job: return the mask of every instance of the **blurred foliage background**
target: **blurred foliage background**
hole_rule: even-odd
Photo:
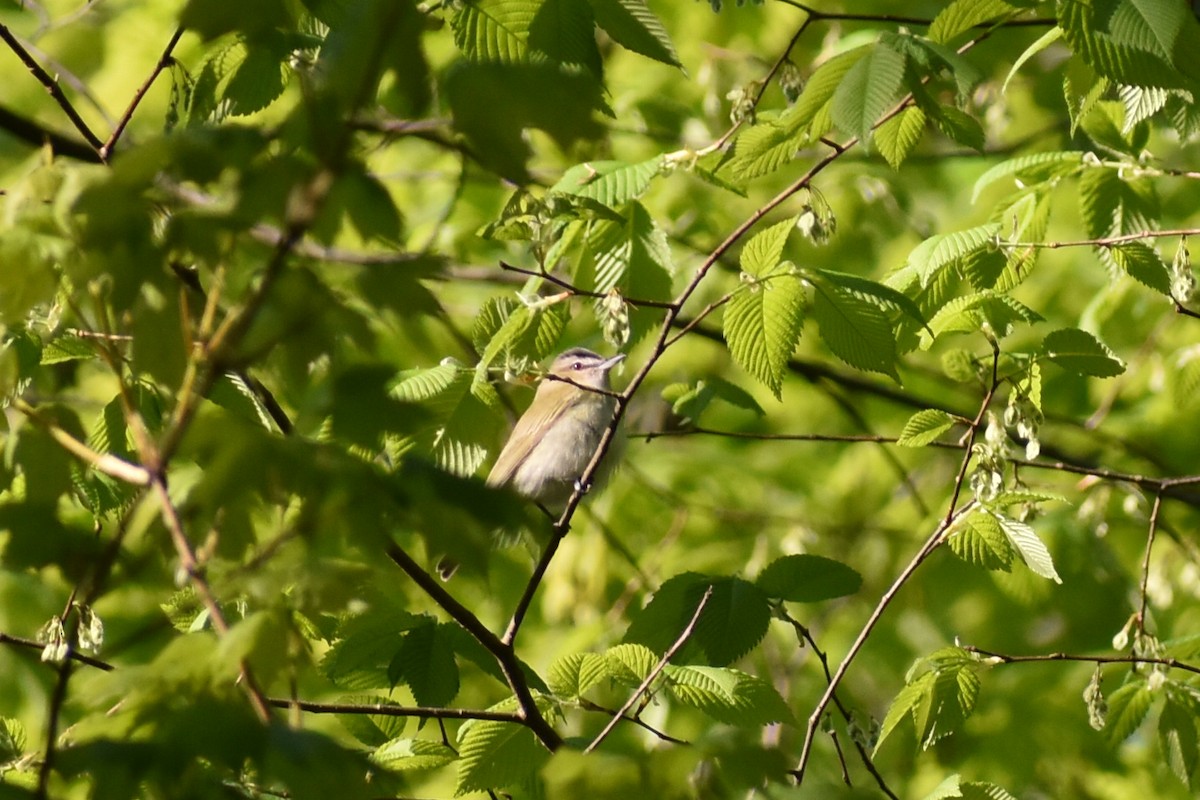
[[[5,89],[0,95],[0,388],[6,400],[0,473],[0,797],[502,796],[1191,797],[1200,745],[1197,505],[1197,316],[1186,240],[1197,224],[1195,16],[1176,0],[705,3],[627,0],[260,0],[47,2],[0,5]],[[573,498],[558,533],[536,508],[482,481],[547,358],[571,345],[624,353],[617,473],[604,490]],[[620,705],[637,693],[632,717],[586,753]],[[446,585],[427,577],[446,553],[464,566]],[[854,657],[836,689],[844,715],[822,695],[847,652]],[[518,638],[503,631],[531,598]],[[699,624],[686,625],[711,583]]]

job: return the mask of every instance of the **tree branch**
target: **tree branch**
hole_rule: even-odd
[[[633,693],[619,709],[609,722],[583,751],[589,754],[597,748],[649,688],[666,667],[672,657],[680,650],[693,633],[700,617],[714,590],[710,584],[703,594],[690,620],[679,636],[663,655],[659,661]]]
[[[0,23],[0,38],[25,65],[32,75],[42,84],[86,141],[96,153],[100,161],[105,161],[104,157],[100,152],[103,144],[83,120],[63,92],[57,81],[52,77],[45,70],[21,44],[16,37],[6,25]]]
[[[107,161],[120,138],[142,100],[160,73],[174,62],[171,53],[183,34],[184,30],[181,26],[174,33],[168,42],[151,73],[136,90],[127,108],[115,125],[111,134],[98,151],[101,160]]]
[[[1149,664],[1159,665],[1200,675],[1200,666],[1182,662],[1177,659],[1134,656],[1096,656],[1061,653],[1063,652],[1036,655],[1018,656],[999,653],[968,645],[963,645],[962,650],[989,658],[1005,664],[1053,662],[1057,661],[1080,662],[1096,664],[1130,664],[1134,665]]]

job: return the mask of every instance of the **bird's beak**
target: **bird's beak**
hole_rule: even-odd
[[[625,354],[618,354],[606,360],[599,365],[603,370],[608,371],[626,358]]]

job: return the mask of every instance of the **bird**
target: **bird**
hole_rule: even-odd
[[[553,361],[546,376],[539,385],[532,403],[518,421],[485,482],[492,487],[508,486],[551,511],[561,510],[576,489],[612,418],[616,402],[610,388],[610,371],[625,358],[623,354],[605,358],[585,348],[575,347],[562,352]]]
[[[547,373],[540,383],[531,404],[518,420],[486,480],[487,485],[497,489],[507,487],[538,504],[552,516],[560,513],[575,490],[592,488],[581,484],[583,475],[612,419],[616,403],[610,387],[610,371],[626,357],[622,353],[607,359],[586,348],[575,347],[562,352],[553,360]],[[443,580],[449,580],[459,565],[452,559],[444,557],[438,562],[437,569]],[[611,470],[612,458],[605,462],[608,467],[598,471],[592,483],[600,484]]]

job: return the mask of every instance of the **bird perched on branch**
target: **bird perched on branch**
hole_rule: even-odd
[[[576,487],[613,415],[615,400],[611,394],[609,375],[611,369],[624,359],[622,354],[606,359],[584,348],[572,348],[557,356],[538,388],[532,403],[518,421],[487,479],[488,484],[495,487],[510,485],[519,493],[552,510],[563,507]]]
[[[620,354],[607,359],[585,348],[571,348],[558,355],[539,385],[532,403],[518,421],[487,478],[487,485],[494,487],[510,486],[518,493],[536,502],[552,514],[560,513],[580,482],[612,418],[616,401],[611,391],[609,372],[626,357]],[[437,568],[444,579],[449,578],[458,565],[444,558]],[[616,461],[610,457],[605,463],[609,467],[598,471],[592,482],[600,483]]]

